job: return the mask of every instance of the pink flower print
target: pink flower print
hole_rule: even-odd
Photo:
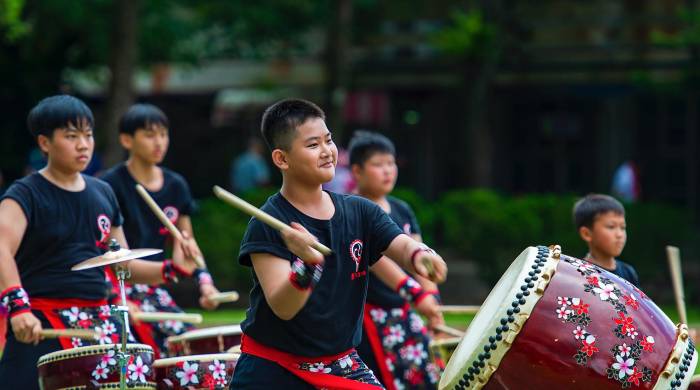
[[[182,365],[182,371],[176,372],[176,377],[180,379],[180,386],[184,386],[190,384],[190,383],[194,384],[198,384],[199,382],[197,375],[198,363],[194,363],[190,364],[189,362],[185,361]]]
[[[557,301],[558,305],[570,305],[571,303],[568,297],[563,297],[559,296],[558,298],[557,296]]]
[[[635,310],[639,310],[639,302],[634,295],[630,294],[629,296],[626,295],[624,296],[625,304],[629,306]]]
[[[102,364],[106,366],[109,365],[116,365],[116,362],[117,363],[115,358],[116,354],[115,350],[110,350],[101,357],[100,365],[101,364]]]
[[[420,316],[412,312],[410,312],[409,316],[410,328],[412,332],[417,333],[425,333],[426,331],[424,323]]]
[[[99,344],[102,345],[107,344],[111,344],[112,342],[112,338],[111,334],[108,334],[102,331],[101,327],[96,327],[95,329],[97,333],[97,339]]]
[[[352,368],[354,364],[354,362],[350,356],[351,355],[346,355],[342,357],[338,360],[338,361],[341,368]]]
[[[594,345],[596,340],[594,336],[590,335],[588,335],[585,340],[583,340],[582,344],[584,345],[582,346],[581,351],[585,353],[588,357],[592,356],[594,352],[599,352],[599,348],[598,348]]]
[[[82,328],[86,329],[91,327],[92,323],[92,316],[85,312],[80,312],[78,316],[78,325]]]
[[[580,299],[581,298],[572,298],[572,309],[579,315],[590,312],[589,311],[589,309],[590,305],[588,304],[583,303]]]
[[[81,339],[79,338],[71,338],[71,344],[73,348],[81,347],[83,344]]]
[[[113,323],[108,320],[105,320],[101,327],[101,332],[105,333],[109,335],[117,331],[116,327]]]
[[[653,337],[654,336],[647,336],[645,339],[640,342],[641,346],[642,346],[644,351],[651,352],[653,352],[653,348],[655,341]]]
[[[101,320],[103,320],[107,319],[111,317],[111,310],[109,306],[107,305],[102,305],[104,306],[100,306],[100,311],[99,315],[98,315]]]
[[[564,320],[568,319],[568,317],[571,313],[571,310],[566,309],[566,306],[562,306],[562,307],[556,310],[558,317]]]
[[[398,343],[403,343],[404,339],[405,333],[401,326],[402,325],[394,325],[387,328],[386,327],[384,331],[386,334],[383,340],[384,347],[391,348]]]
[[[639,386],[640,382],[640,378],[641,379],[643,375],[635,366],[632,373],[629,376],[626,382],[633,383],[637,386]]]
[[[180,333],[180,331],[184,329],[184,325],[181,321],[173,320],[166,320],[163,324],[164,328],[172,330],[175,334]]]
[[[148,285],[144,284],[134,284],[133,286],[134,290],[138,293],[148,293],[150,288]]]
[[[226,368],[225,364],[218,361],[219,360],[214,360],[211,365],[207,368],[211,371],[214,378],[225,378],[226,374]]]
[[[227,380],[225,376],[219,378],[215,378],[215,386],[221,387],[225,387],[228,385]]]
[[[599,280],[597,276],[593,275],[589,275],[591,276],[587,276],[586,279],[589,284],[594,285],[594,286],[599,284]]]
[[[634,367],[635,361],[631,358],[626,359],[620,355],[616,355],[616,362],[612,364],[612,369],[619,370],[618,375],[619,379],[623,379],[625,376],[630,375],[634,373]]]
[[[375,308],[370,310],[370,314],[372,318],[372,319],[375,323],[379,323],[381,324],[385,323],[387,316],[387,312],[384,310],[379,308]]]
[[[587,336],[587,331],[579,326],[577,326],[577,327],[573,332],[575,339],[580,340],[585,340],[586,334]]]
[[[391,310],[391,316],[394,318],[402,318],[404,315],[404,310],[401,308],[395,308]]]
[[[145,374],[149,372],[149,367],[143,363],[141,356],[137,356],[135,361],[128,365],[129,377],[132,381],[137,381],[142,383],[146,383]]]
[[[628,347],[624,342],[622,345],[617,347],[618,351],[620,356],[624,357],[628,356],[631,351],[631,347]]]
[[[424,349],[422,344],[409,344],[400,349],[400,353],[403,359],[411,361],[420,366],[422,364],[423,360],[427,359],[427,353]]]
[[[80,313],[80,312],[79,308],[74,306],[69,309],[71,310],[64,310],[62,311],[62,315],[66,317],[70,323],[74,323],[78,321],[78,317]]]
[[[106,379],[109,373],[109,370],[104,363],[101,363],[93,370],[92,375],[96,380],[105,379]]]
[[[617,296],[614,292],[615,287],[614,284],[606,284],[599,280],[598,286],[593,291],[598,294],[601,300],[605,301],[609,299],[612,300],[618,300]]]
[[[323,362],[319,362],[317,363],[312,363],[310,367],[309,366],[309,371],[314,372],[326,373],[330,373],[332,368],[325,366]]]
[[[635,328],[633,323],[633,319],[631,316],[627,317],[623,312],[618,312],[619,318],[615,319],[614,320],[617,325],[621,325],[621,333],[625,334],[630,337],[634,339],[636,335],[638,335]]]

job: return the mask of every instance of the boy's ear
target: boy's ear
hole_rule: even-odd
[[[128,150],[131,150],[133,143],[133,136],[129,134],[125,133],[120,133],[119,138],[122,147]]]
[[[586,242],[586,243],[590,243],[592,240],[592,233],[591,229],[585,226],[583,226],[579,228],[579,234],[582,240]]]
[[[37,143],[40,149],[45,155],[48,154],[49,145],[51,140],[50,138],[44,135],[38,135],[37,139]]]
[[[272,161],[275,166],[281,170],[285,170],[289,168],[289,166],[286,154],[287,153],[280,149],[274,149],[272,152]]]
[[[358,164],[353,164],[351,167],[351,172],[353,177],[356,181],[360,178],[362,171],[362,167]]]

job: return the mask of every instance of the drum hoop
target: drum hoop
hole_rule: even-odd
[[[240,325],[229,325],[227,326],[221,326],[197,329],[183,333],[179,335],[167,337],[167,342],[172,343],[181,342],[187,340],[194,340],[216,336],[222,335],[225,336],[233,336],[243,334]]]
[[[506,293],[509,299],[504,299],[492,314],[492,318],[484,318],[490,323],[484,328],[488,331],[474,340],[470,335],[470,331],[481,315],[486,316],[490,315],[483,304],[472,321],[466,333],[453,353],[452,359],[448,362],[439,384],[439,389],[464,387],[460,385],[460,379],[467,383],[467,379],[471,374],[474,378],[465,386],[471,389],[481,389],[497,369],[500,363],[505,356],[544,293],[556,271],[561,254],[561,247],[557,245],[548,247],[538,247],[547,251],[547,256],[538,261],[538,248],[528,247],[515,259],[511,265],[524,256],[523,265],[513,279],[503,279],[511,276],[507,270],[487,298],[486,303],[501,283],[512,283],[503,285],[511,290]],[[468,338],[474,348],[465,358],[461,359],[461,367],[455,367],[459,363],[454,358]],[[538,277],[536,281],[519,285],[523,280],[529,277],[528,273],[534,269],[539,269]],[[516,314],[509,316],[506,310],[511,309],[511,297],[514,301],[520,301],[517,307],[521,310]],[[495,345],[496,349],[492,349],[486,356],[483,347],[489,345]],[[479,374],[473,375],[468,370],[472,367],[479,367]],[[518,299],[515,295],[529,290],[529,295]],[[503,338],[492,343],[488,338],[499,336]]]
[[[144,384],[140,384],[139,386],[129,387],[129,390],[153,390],[157,389],[157,383],[153,382],[147,382]],[[120,382],[109,382],[107,383],[100,383],[100,389],[120,389]],[[55,389],[58,390],[83,390],[87,389],[87,386],[73,386],[75,387],[70,387]]]
[[[216,354],[206,354],[183,356],[158,359],[151,365],[155,368],[162,367],[167,367],[180,362],[189,361],[207,362],[215,360],[225,360],[223,361],[237,360],[241,355],[237,353],[220,353]]]
[[[49,353],[40,357],[37,363],[37,367],[53,362],[85,356],[92,356],[106,353],[110,350],[118,350],[121,346],[117,344],[104,344],[102,345],[95,345],[61,350]],[[127,350],[131,352],[144,352],[154,354],[153,350],[151,346],[145,344],[129,343],[127,346]]]
[[[687,388],[694,377],[689,373],[694,373],[698,362],[698,354],[689,336],[688,327],[686,324],[677,324],[677,337],[676,342],[663,370],[661,372],[653,389],[657,390],[674,388],[683,389]],[[685,373],[680,386],[672,387],[672,382],[678,383],[676,374]]]

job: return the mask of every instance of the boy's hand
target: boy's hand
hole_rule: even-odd
[[[193,259],[197,258],[202,256],[201,252],[195,240],[190,236],[188,232],[183,230],[181,233],[183,240],[178,242],[180,247],[181,247],[183,254],[186,258]]]
[[[416,258],[414,260],[414,266],[417,274],[430,280],[435,283],[441,283],[445,281],[447,274],[447,267],[445,262],[440,255],[431,251],[421,251],[416,254]]]
[[[443,325],[445,324],[442,312],[440,312],[439,308],[439,304],[434,296],[430,295],[420,301],[418,305],[415,306],[415,308],[421,315],[425,316],[428,321],[427,325],[429,330],[434,330],[436,325]]]
[[[184,251],[183,245],[174,245],[173,248],[172,259],[174,264],[175,264],[184,270],[189,274],[192,274],[197,267],[197,263],[195,262],[194,258],[186,255]]]
[[[324,258],[322,254],[310,246],[317,241],[316,237],[309,233],[300,223],[292,222],[289,229],[285,229],[281,231],[281,235],[288,249],[303,261],[310,264],[320,264],[324,262]]]
[[[212,310],[218,308],[219,302],[212,301],[208,298],[214,294],[219,293],[219,290],[212,284],[207,283],[200,285],[200,297],[199,302],[201,307],[207,310]]]
[[[12,329],[17,340],[24,343],[30,343],[37,345],[41,339],[40,333],[42,329],[41,321],[31,312],[26,312],[17,315],[11,318],[10,321]]]

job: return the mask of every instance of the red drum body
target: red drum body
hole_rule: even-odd
[[[117,352],[119,345],[107,344],[68,349],[55,352],[42,356],[37,363],[39,376],[39,385],[42,390],[75,389],[119,388],[120,379]],[[150,346],[141,344],[127,344],[128,353],[131,357],[127,367],[127,383],[130,389],[156,389],[155,373],[152,366],[154,357],[154,352]]]
[[[700,390],[700,375],[697,375],[693,376],[689,385],[688,390]]]
[[[195,355],[161,359],[156,360],[154,364],[159,390],[168,390],[223,389],[228,389],[232,379],[235,367],[239,354],[228,354]]]
[[[182,356],[202,354],[222,353],[227,352],[230,348],[240,345],[241,341],[242,331],[239,325],[231,325],[199,329],[193,330],[176,336],[172,336],[167,339],[168,350],[171,356]]]
[[[513,263],[492,291],[473,321],[449,362],[440,383],[440,389],[594,389],[599,390],[632,388],[653,389],[687,389],[699,357],[684,324],[677,326],[641,291],[626,281],[588,262],[563,255],[558,247],[527,248]]]

